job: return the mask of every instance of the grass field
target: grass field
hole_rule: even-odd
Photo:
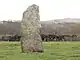
[[[20,44],[19,42],[0,42],[0,60],[80,60],[80,42],[44,42],[43,44],[44,48],[44,52],[42,53],[21,53]]]

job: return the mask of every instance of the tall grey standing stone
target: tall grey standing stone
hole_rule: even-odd
[[[42,52],[43,50],[42,44],[42,40],[40,36],[40,26],[41,28],[40,21],[39,10],[39,6],[38,6],[34,4],[33,5],[28,7],[26,11],[23,13],[23,17],[21,23],[21,33],[22,37],[21,38],[21,44],[22,52]]]

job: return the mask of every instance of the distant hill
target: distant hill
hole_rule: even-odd
[[[56,23],[80,23],[80,19],[76,18],[65,18],[63,19],[57,19],[53,21]]]
[[[3,34],[3,35],[8,34],[20,34],[20,22],[15,22],[3,21],[5,22],[0,22],[0,35]]]
[[[59,19],[47,21],[41,21],[42,28],[41,31],[42,34],[54,34],[52,33],[61,34],[67,34],[68,35],[73,34],[80,35],[80,19],[76,19],[67,18],[63,19]]]
[[[41,30],[41,34],[54,34],[55,33],[60,35],[61,34],[67,34],[65,35],[75,34],[80,36],[80,19],[73,19],[68,18],[64,19],[59,19],[47,21],[40,21],[42,28],[39,30]],[[20,22],[10,22],[4,21],[6,22],[0,22],[0,34],[20,34]]]

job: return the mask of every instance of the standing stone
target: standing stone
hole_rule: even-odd
[[[23,17],[21,23],[21,33],[22,37],[21,38],[21,44],[22,52],[42,52],[43,50],[42,44],[42,40],[40,36],[40,26],[41,28],[40,21],[39,10],[39,6],[38,6],[34,4],[33,5],[28,7],[26,11],[23,13]]]

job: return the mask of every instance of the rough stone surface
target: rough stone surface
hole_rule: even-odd
[[[40,34],[40,26],[41,28],[40,21],[39,10],[39,6],[38,6],[34,4],[30,6],[29,6],[25,12],[23,13],[23,17],[21,23],[21,36],[22,34],[21,42],[22,52],[42,52],[43,50],[42,44],[42,40]]]

